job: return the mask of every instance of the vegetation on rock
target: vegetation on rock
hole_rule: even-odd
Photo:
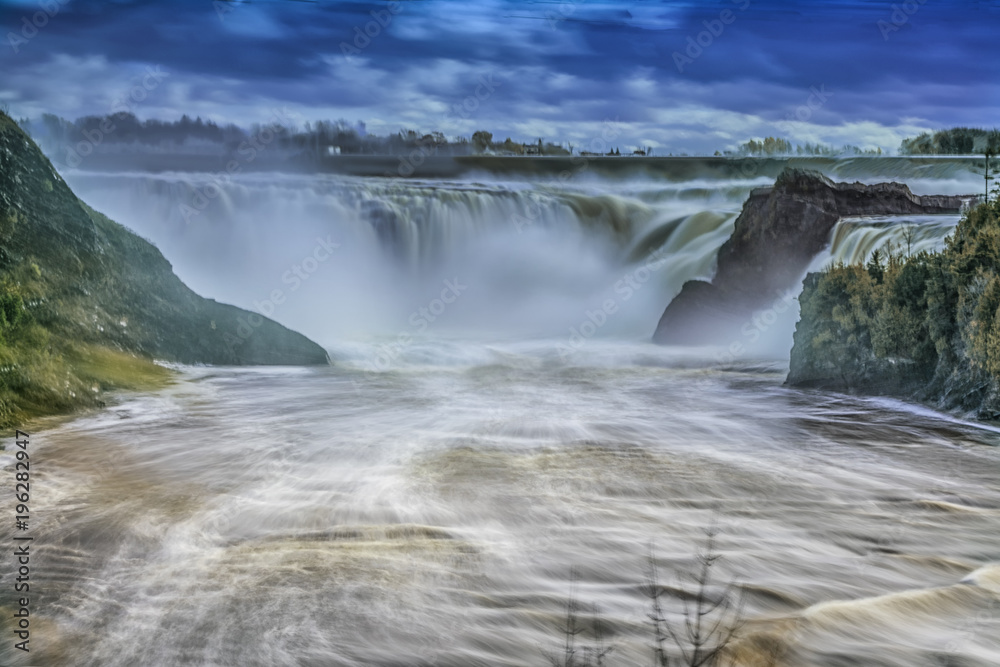
[[[815,256],[827,246],[830,234],[839,219],[847,216],[958,213],[970,197],[914,195],[907,186],[897,183],[834,183],[818,172],[787,168],[777,177],[774,187],[754,190],[744,205],[731,236],[718,252],[716,273],[711,283],[695,280],[686,282],[679,295],[667,306],[652,339],[661,344],[701,345],[712,343],[727,345],[743,339],[742,328],[752,317],[755,311],[768,308],[785,292],[796,287]]]
[[[965,213],[943,251],[907,256],[894,246],[875,253],[866,265],[839,266],[807,277],[800,300],[802,315],[795,334],[789,382],[855,392],[914,397],[948,409],[975,410],[981,419],[1000,417],[1000,205],[1000,198],[981,204]]]
[[[154,246],[79,201],[30,138],[7,116],[0,112],[0,428],[11,428],[35,417],[102,405],[104,392],[114,389],[141,389],[162,385],[171,375],[153,359],[187,363],[240,364],[326,364],[326,351],[306,338],[257,315],[197,296],[174,275],[170,265]],[[240,328],[241,318],[254,317],[255,326]]]

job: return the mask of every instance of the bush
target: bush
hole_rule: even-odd
[[[23,318],[25,310],[24,301],[19,289],[7,281],[0,284],[0,336],[17,326],[17,325]]]
[[[650,552],[648,574],[641,592],[651,601],[647,617],[650,621],[652,664],[657,667],[718,667],[737,664],[733,649],[744,623],[744,590],[732,582],[721,587],[714,580],[713,569],[722,556],[717,549],[718,528],[713,527],[706,530],[706,546],[696,555],[694,568],[680,577],[676,586],[667,587],[661,584],[655,555]],[[599,609],[594,606],[587,615],[587,608],[575,598],[577,575],[574,569],[571,573],[571,593],[567,603],[567,611],[560,653],[547,656],[553,667],[605,667],[616,646],[606,643],[606,628]],[[777,662],[777,652],[766,652],[755,664],[771,667]],[[672,600],[679,604],[674,621],[668,619],[665,605]],[[588,630],[593,641],[587,645],[576,638]]]
[[[978,377],[999,387],[1000,379],[1000,201],[982,203],[963,216],[942,252],[905,256],[898,248],[888,247],[876,252],[867,265],[840,266],[808,278],[801,299],[801,319],[796,331],[792,370],[797,379],[835,380],[847,389],[860,388],[871,390],[883,381],[898,388],[961,375],[983,384]]]

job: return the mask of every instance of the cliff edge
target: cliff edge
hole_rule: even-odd
[[[663,313],[653,337],[655,343],[679,345],[725,344],[739,338],[740,327],[758,310],[768,307],[784,293],[796,286],[812,261],[828,244],[832,228],[842,217],[917,214],[958,214],[971,197],[914,195],[907,186],[897,183],[866,185],[859,183],[835,183],[818,172],[789,168],[781,173],[773,187],[754,190],[744,205],[731,238],[719,249],[716,274],[711,282],[689,280]]]
[[[171,265],[153,245],[80,202],[35,144],[10,118],[0,112],[0,424],[11,425],[20,415],[62,412],[76,405],[96,404],[101,391],[124,383],[102,382],[101,364],[114,358],[116,364],[132,365],[153,359],[177,362],[234,365],[304,365],[329,363],[325,350],[309,339],[259,315],[196,295],[173,273]]]

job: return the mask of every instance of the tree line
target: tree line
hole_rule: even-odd
[[[321,120],[302,124],[283,122],[243,127],[233,123],[222,124],[184,114],[179,120],[140,119],[129,111],[101,116],[92,115],[70,120],[48,113],[35,120],[22,118],[17,123],[33,137],[48,154],[57,155],[95,136],[101,136],[101,143],[116,151],[127,145],[138,151],[230,152],[266,128],[278,137],[277,147],[293,153],[375,155],[397,155],[418,149],[446,155],[487,154],[514,155],[574,155],[573,145],[543,140],[517,141],[510,137],[495,140],[491,132],[480,130],[466,136],[447,137],[439,131],[423,132],[406,128],[385,136],[368,132],[363,122]],[[904,139],[899,148],[900,155],[964,155],[989,153],[995,157],[1000,151],[1000,130],[957,127]],[[837,147],[819,143],[794,144],[785,138],[767,137],[745,141],[734,150],[715,151],[715,156],[736,157],[826,156],[881,156],[882,147],[865,148],[850,144]],[[651,147],[627,151],[623,154],[646,155],[653,153]],[[668,155],[667,149],[659,148],[657,154]]]
[[[186,115],[175,121],[153,119],[141,120],[130,112],[103,115],[93,115],[69,120],[48,112],[36,120],[22,118],[17,122],[50,155],[60,156],[81,144],[100,144],[104,150],[116,151],[126,146],[138,152],[211,152],[224,154],[235,150],[247,140],[266,132],[276,136],[275,147],[293,154],[300,153],[319,155],[398,155],[417,149],[445,155],[462,155],[478,153],[521,155],[571,155],[572,149],[541,139],[524,143],[509,138],[494,142],[492,132],[478,131],[469,136],[447,137],[440,131],[422,132],[407,127],[389,135],[370,134],[363,122],[321,120],[302,124],[280,121],[243,127],[233,123],[223,124]]]
[[[734,151],[716,152],[716,156],[793,156],[823,156],[834,157],[848,155],[880,156],[884,153],[880,147],[872,148],[862,148],[858,146],[849,144],[838,147],[817,143],[793,144],[787,139],[772,137],[767,137],[760,141],[752,139],[742,144]]]
[[[929,133],[924,133],[917,136],[903,140],[898,153],[905,155],[966,155],[990,153],[995,156],[1000,148],[1000,130],[996,129],[988,130],[980,128],[958,127]]]

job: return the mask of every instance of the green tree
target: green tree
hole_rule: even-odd
[[[473,133],[472,140],[473,144],[478,152],[483,152],[492,147],[493,137],[492,133],[490,132],[480,130]]]
[[[866,265],[838,266],[822,274],[810,274],[800,298],[801,318],[796,331],[792,362],[793,371],[802,381],[833,382],[847,389],[886,390],[891,393],[921,391],[954,392],[955,401],[980,401],[985,414],[996,414],[1000,408],[987,397],[1000,391],[1000,202],[986,202],[965,213],[941,252],[905,255],[890,246],[876,251]]]
[[[900,154],[907,155],[967,155],[984,151],[988,147],[992,147],[992,152],[996,155],[1000,136],[1000,129],[987,130],[980,128],[957,127],[932,133],[926,133],[903,140],[899,150]]]
[[[977,173],[981,173],[984,178],[984,201],[989,200],[990,186],[990,182],[996,180],[992,174],[996,174],[997,168],[995,161],[996,152],[991,145],[984,150],[984,161],[981,163],[977,163],[976,168]]]

